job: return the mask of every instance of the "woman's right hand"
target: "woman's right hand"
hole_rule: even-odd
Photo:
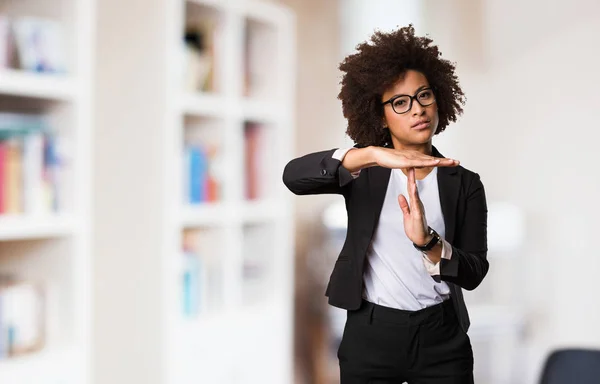
[[[450,167],[459,165],[459,161],[448,158],[439,158],[432,156],[423,154],[414,150],[397,150],[392,148],[374,147],[373,150],[373,154],[376,164],[382,167],[394,169],[399,168],[418,168],[438,166],[439,167]]]

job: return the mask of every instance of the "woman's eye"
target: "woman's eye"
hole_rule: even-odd
[[[427,98],[431,97],[431,92],[429,91],[424,91],[426,92],[422,92],[419,96],[421,98]]]
[[[406,100],[397,100],[393,103],[395,104],[393,105],[400,106],[404,105],[405,101]]]

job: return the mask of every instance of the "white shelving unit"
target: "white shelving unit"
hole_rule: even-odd
[[[295,69],[294,16],[287,8],[276,4],[247,0],[210,1],[158,0],[141,13],[134,3],[112,0],[98,1],[97,119],[94,140],[95,152],[94,271],[95,275],[94,378],[98,383],[184,384],[189,383],[244,383],[277,384],[293,382],[293,217],[291,197],[281,181],[283,168],[293,150],[293,106]],[[184,38],[187,24],[208,20],[215,26],[215,87],[200,91],[184,83]],[[190,161],[183,158],[188,143],[216,144],[219,161],[211,162],[218,184],[216,199],[191,205],[189,179],[183,174]],[[269,142],[260,153],[266,156],[256,168],[257,199],[247,200],[246,123],[254,123]],[[184,266],[193,261],[203,264],[205,272],[199,273],[200,289],[190,289],[200,296],[200,313],[186,316],[183,306]],[[264,87],[251,86],[245,91],[245,53],[248,46],[257,72],[254,81],[264,80]],[[184,258],[184,243],[191,239],[202,248],[194,258]],[[135,14],[135,29],[130,15]]]
[[[90,275],[91,253],[90,249],[91,89],[91,67],[93,32],[93,0],[60,0],[52,3],[41,0],[22,1],[0,0],[0,15],[8,16],[12,20],[24,17],[38,17],[58,22],[63,30],[66,50],[67,70],[65,74],[39,73],[10,68],[0,68],[0,113],[32,113],[46,116],[59,138],[69,145],[65,149],[68,156],[65,176],[60,182],[63,206],[58,213],[23,214],[19,213],[0,215],[0,274],[9,274],[22,281],[41,284],[44,290],[46,307],[44,312],[45,340],[42,349],[17,356],[0,359],[0,382],[14,384],[84,384],[90,382]]]
[[[194,1],[173,1],[168,16],[168,109],[164,141],[167,148],[166,180],[173,188],[165,197],[167,216],[164,232],[169,234],[164,262],[165,296],[173,298],[164,312],[166,329],[164,333],[167,361],[163,383],[285,383],[292,382],[293,348],[293,215],[291,201],[280,180],[284,165],[293,149],[293,118],[295,27],[294,15],[284,6],[258,1]],[[177,267],[177,258],[181,251],[183,230],[199,229],[216,238],[216,248],[210,256],[220,264],[219,274],[218,307],[190,318],[183,318],[181,308],[181,272]],[[221,153],[219,171],[222,192],[217,202],[188,204],[183,201],[182,155],[187,133],[196,128],[200,139],[212,130],[218,131]],[[187,92],[176,74],[181,73],[182,38],[186,27],[200,20],[210,20],[215,26],[215,89],[202,92]],[[262,193],[252,200],[246,200],[245,123],[256,123],[270,142],[260,148],[269,154],[270,161],[261,162],[258,182]],[[252,57],[257,83],[245,88],[244,69],[246,57]],[[252,277],[252,256],[260,257],[258,277]]]

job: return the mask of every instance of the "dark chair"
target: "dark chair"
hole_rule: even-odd
[[[600,384],[600,350],[582,349],[560,349],[551,353],[547,359],[543,369],[540,384]]]

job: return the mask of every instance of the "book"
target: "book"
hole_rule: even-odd
[[[53,20],[44,18],[27,16],[28,17],[19,17],[12,20],[12,30],[15,43],[17,63],[19,69],[37,72],[62,73],[66,72],[66,57],[63,28],[60,22]]]
[[[68,148],[60,150],[59,145],[62,141],[58,136],[54,134],[43,116],[5,113],[0,113],[0,214],[16,214],[25,213],[30,215],[45,214],[62,210],[65,203],[59,199],[63,194],[60,188],[65,182],[64,178],[66,165],[63,158],[67,157]]]
[[[12,40],[10,34],[10,25],[8,16],[0,14],[0,70],[4,68],[9,68],[12,60],[11,57],[12,46],[11,42]]]
[[[219,242],[215,238],[217,234],[211,230],[194,228],[184,230],[182,240],[181,265],[181,284],[182,312],[185,317],[192,317],[218,309],[222,303],[222,271],[217,246]]]
[[[217,147],[213,146],[198,144],[185,144],[183,160],[184,170],[183,180],[184,184],[184,200],[186,203],[195,204],[218,201],[221,196],[220,183],[218,173],[218,164],[219,152]]]
[[[44,347],[46,335],[45,328],[45,299],[43,286],[31,281],[18,281],[13,278],[4,278],[0,283],[0,359],[22,355],[38,351]]]
[[[186,29],[183,40],[184,74],[184,89],[193,92],[211,92],[218,91],[218,86],[216,76],[217,67],[216,58],[218,27],[217,20],[204,19],[187,22]]]
[[[267,197],[270,193],[273,187],[272,182],[273,179],[270,170],[273,168],[275,159],[274,154],[276,147],[272,130],[267,125],[251,122],[245,124],[244,138],[245,150],[244,156],[245,162],[245,177],[246,199],[250,200],[254,200]]]

